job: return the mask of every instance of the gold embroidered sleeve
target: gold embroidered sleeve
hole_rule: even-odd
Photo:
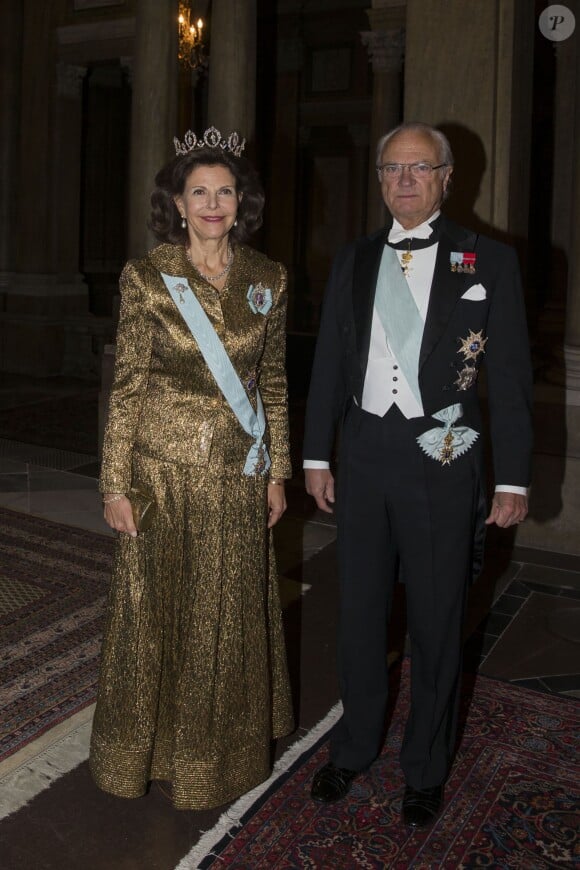
[[[145,277],[137,262],[128,262],[120,277],[121,306],[116,341],[116,355],[114,377],[110,396],[108,419],[104,439],[100,483],[100,492],[126,492],[131,486],[132,454],[139,417],[144,400],[149,372],[152,342],[151,320],[147,315]]]
[[[275,296],[274,303],[268,322],[261,367],[260,390],[270,430],[271,442],[270,452],[272,464],[270,470],[270,476],[274,478],[289,478],[292,474],[289,452],[288,407],[287,382],[285,364],[287,292],[287,274],[283,266],[279,263],[279,285]]]

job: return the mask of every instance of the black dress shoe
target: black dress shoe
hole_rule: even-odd
[[[441,785],[421,790],[417,790],[407,784],[403,797],[402,808],[403,821],[405,825],[416,828],[423,828],[429,826],[435,819],[441,807],[443,792],[443,786]]]
[[[314,778],[311,793],[312,799],[319,802],[330,803],[343,799],[347,794],[354,779],[357,775],[358,771],[351,770],[337,767],[330,761],[326,765],[319,769]]]

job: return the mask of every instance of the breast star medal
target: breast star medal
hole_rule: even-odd
[[[457,352],[463,354],[464,361],[472,360],[476,360],[480,354],[485,352],[485,345],[488,339],[483,337],[483,329],[476,333],[475,334],[471,329],[467,337],[458,339],[461,345]]]
[[[458,371],[458,376],[454,383],[459,391],[464,391],[470,388],[475,382],[477,378],[477,370],[474,366],[470,366],[466,364],[461,371]]]

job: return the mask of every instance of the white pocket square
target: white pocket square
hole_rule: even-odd
[[[486,291],[483,285],[479,284],[471,286],[461,297],[461,299],[469,301],[482,301],[486,299]]]

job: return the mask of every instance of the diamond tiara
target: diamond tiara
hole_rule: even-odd
[[[240,137],[239,133],[234,131],[227,138],[223,137],[219,130],[212,126],[205,131],[202,137],[197,137],[193,131],[189,130],[186,133],[182,143],[177,137],[174,137],[174,143],[176,155],[185,155],[196,149],[205,147],[226,150],[239,157],[245,148],[246,140]]]

